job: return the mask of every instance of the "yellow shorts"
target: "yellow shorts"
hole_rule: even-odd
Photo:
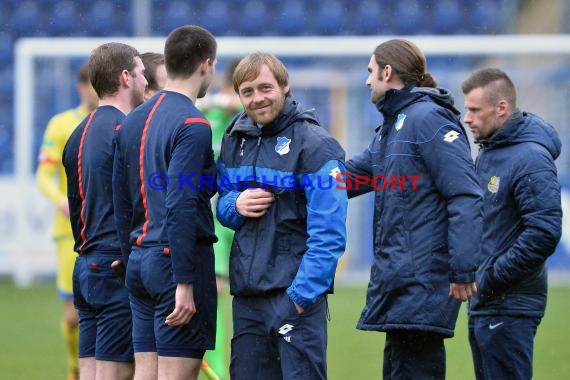
[[[62,300],[73,300],[73,281],[72,281],[75,262],[77,254],[73,249],[74,245],[74,240],[71,236],[61,237],[55,239],[57,254],[57,276],[56,281],[58,293]]]

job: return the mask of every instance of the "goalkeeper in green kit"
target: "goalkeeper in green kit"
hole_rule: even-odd
[[[217,328],[216,333],[216,350],[206,352],[205,359],[210,366],[221,379],[227,379],[228,360],[226,356],[229,340],[224,321],[224,309],[227,304],[228,291],[227,286],[229,271],[229,256],[234,232],[230,229],[222,226],[215,217],[215,232],[219,242],[214,244],[215,260],[215,268],[218,291]],[[240,59],[234,59],[228,63],[220,88],[219,92],[199,100],[197,105],[211,124],[212,134],[212,144],[216,160],[219,155],[221,143],[225,130],[230,124],[235,114],[243,109],[238,97],[235,92],[232,85],[232,75]],[[214,210],[216,202],[212,202]]]

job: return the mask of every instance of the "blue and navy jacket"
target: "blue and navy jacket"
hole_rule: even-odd
[[[338,143],[321,127],[312,111],[303,111],[290,94],[286,99],[284,110],[273,123],[259,127],[244,113],[239,114],[228,128],[223,138],[220,158],[218,164],[218,188],[220,196],[217,206],[217,216],[222,224],[236,230],[230,257],[230,293],[240,296],[268,294],[273,291],[286,289],[288,296],[303,309],[313,304],[319,296],[331,291],[337,263],[345,248],[346,238],[345,226],[347,203],[346,191],[338,188],[336,175],[343,170],[344,151]],[[238,214],[234,205],[237,198],[244,189],[261,187],[275,193],[275,202],[264,216],[257,218],[246,218]]]
[[[125,116],[121,111],[109,105],[99,107],[90,113],[79,125],[70,136],[63,152],[63,164],[65,168],[67,180],[67,189],[72,230],[75,241],[74,250],[81,254],[97,251],[116,252],[120,257],[120,246],[114,221],[113,200],[111,181],[113,172],[114,142],[116,132]]]
[[[161,91],[130,113],[124,122],[118,134],[113,177],[113,186],[115,205],[115,217],[125,264],[132,247],[160,248],[172,257],[173,279],[174,283],[193,283],[195,276],[196,245],[213,244],[216,240],[213,224],[213,217],[210,200],[215,192],[216,172],[211,141],[212,137],[209,123],[188,97],[177,92]]]
[[[482,193],[477,180],[467,137],[449,93],[445,89],[405,87],[401,90],[391,89],[377,105],[384,119],[368,149],[346,163],[347,172],[354,176],[368,176],[374,178],[375,193],[374,226],[374,255],[367,295],[367,301],[358,324],[358,329],[383,331],[396,330],[418,330],[435,332],[452,337],[460,305],[449,293],[450,283],[469,283],[474,281],[482,227]],[[373,189],[353,186],[349,191],[350,197]]]
[[[476,162],[476,169],[484,194],[484,226],[482,244],[482,263],[477,273],[478,294],[470,301],[469,314],[473,316],[486,315],[497,315],[543,317],[547,299],[547,277],[545,261],[554,251],[561,237],[562,219],[560,186],[554,161],[560,154],[561,142],[555,129],[535,114],[516,111],[498,131],[487,140],[479,141],[481,150]]]

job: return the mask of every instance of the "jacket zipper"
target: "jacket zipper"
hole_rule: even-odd
[[[259,217],[256,221],[255,230],[253,249],[249,267],[248,286],[249,288],[253,288],[252,283],[252,269],[258,240],[259,230]],[[253,164],[253,175],[257,183],[257,175],[256,170],[257,160],[259,155],[261,142],[261,136],[259,136],[257,143],[257,149],[254,157]]]
[[[256,166],[256,165],[260,149],[261,137],[260,135],[258,138],[257,145],[257,147],[253,162],[253,175],[255,178],[255,179],[257,183]]]

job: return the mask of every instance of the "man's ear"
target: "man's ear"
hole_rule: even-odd
[[[392,65],[386,64],[382,70],[382,75],[386,80],[387,81],[391,80],[393,77],[393,70],[391,66]]]
[[[127,87],[128,87],[130,83],[129,84],[130,78],[130,74],[128,70],[124,69],[120,74],[120,79],[119,77],[120,85]]]
[[[209,67],[213,65],[212,59],[211,58],[207,58],[201,63],[200,67],[201,73],[204,74],[208,72],[209,68]]]
[[[502,117],[506,115],[510,112],[510,106],[508,102],[506,100],[502,99],[498,102],[497,107],[497,112],[498,116]]]

